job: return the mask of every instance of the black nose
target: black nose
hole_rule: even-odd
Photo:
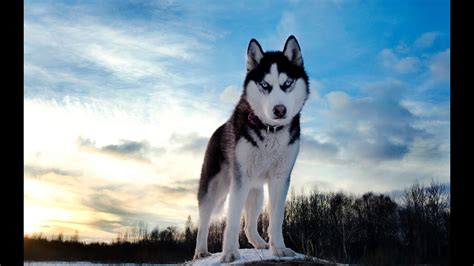
[[[278,105],[274,106],[273,111],[274,114],[276,118],[283,118],[286,114],[286,108],[285,106],[280,104],[281,105]]]

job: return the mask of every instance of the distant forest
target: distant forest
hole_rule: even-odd
[[[286,204],[283,232],[287,246],[300,253],[340,263],[358,263],[384,265],[389,264],[407,264],[420,263],[449,264],[450,197],[446,187],[439,183],[432,181],[429,187],[415,184],[403,191],[401,196],[395,201],[389,195],[367,193],[359,197],[342,193],[324,193],[314,189],[311,193],[300,193],[290,192]],[[66,238],[61,234],[48,239],[41,234],[36,234],[24,237],[24,261],[78,261],[156,263],[180,263],[191,260],[194,252],[197,230],[189,215],[183,232],[174,227],[168,227],[162,230],[155,228],[150,232],[143,222],[134,227],[126,230],[111,243],[81,243],[78,234]],[[213,253],[221,251],[225,219],[211,224],[209,235],[209,252]],[[259,218],[258,229],[264,239],[268,241],[267,229],[268,225],[268,211],[264,209]],[[239,239],[241,248],[251,248],[243,232],[244,221],[242,218],[242,228]]]

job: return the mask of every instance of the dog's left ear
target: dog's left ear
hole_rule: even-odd
[[[300,47],[295,37],[296,36],[290,35],[292,36],[289,36],[285,44],[283,51],[284,55],[294,64],[298,66],[303,66],[303,60]]]
[[[249,45],[247,51],[247,62],[246,66],[247,72],[249,72],[255,68],[260,62],[263,57],[264,52],[263,51],[260,44],[259,44],[257,40],[253,39],[249,42]]]

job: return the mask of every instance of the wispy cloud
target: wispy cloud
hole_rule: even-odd
[[[301,160],[307,161],[334,162],[339,160],[338,156],[339,150],[338,146],[334,143],[322,142],[312,137],[306,135],[302,135],[301,140],[301,146],[304,147],[301,151],[300,156],[299,154]]]
[[[205,152],[205,149],[209,140],[209,138],[205,137],[201,137],[194,133],[195,134],[173,134],[170,139],[171,144],[175,144],[179,147],[177,149],[181,152],[188,152],[202,154]]]
[[[392,78],[366,84],[360,89],[365,94],[361,96],[352,96],[343,91],[332,91],[318,101],[321,106],[317,114],[318,126],[315,130],[303,135],[300,158],[296,163],[293,184],[310,184],[326,190],[345,189],[360,193],[364,193],[364,188],[373,187],[375,191],[383,191],[400,182],[429,181],[429,176],[445,180],[449,177],[449,103],[441,104],[407,100],[407,95],[411,88],[407,83]]]
[[[417,48],[424,48],[429,47],[432,45],[436,38],[439,34],[438,32],[425,32],[427,33],[423,33],[418,39],[416,39],[413,45]]]
[[[77,141],[79,147],[83,149],[118,157],[124,159],[132,159],[150,163],[149,157],[153,155],[162,155],[167,151],[163,148],[153,147],[146,141],[120,140],[120,144],[111,144],[100,147],[97,147],[95,141],[80,136]]]
[[[231,85],[226,87],[225,87],[219,97],[222,102],[226,104],[235,105],[236,105],[240,96],[242,92],[242,89],[236,86]]]
[[[44,175],[52,173],[58,175],[62,176],[66,176],[77,177],[82,175],[82,172],[79,170],[71,170],[56,168],[47,168],[39,166],[29,165],[28,164],[24,166],[24,174],[27,176],[36,177],[34,178],[39,178]]]
[[[408,89],[406,85],[396,80],[387,80],[369,84],[366,89],[370,96],[361,98],[350,98],[346,95],[342,94],[345,102],[343,106],[335,104],[331,105],[332,111],[328,118],[334,120],[338,120],[338,126],[331,129],[331,134],[336,139],[344,140],[345,151],[355,157],[364,158],[372,160],[399,159],[408,153],[411,145],[416,138],[425,138],[430,136],[424,130],[416,128],[413,125],[416,119],[407,109],[400,104],[404,91]]]
[[[434,80],[439,82],[442,81],[449,81],[450,79],[450,49],[445,50],[447,51],[440,52],[434,55],[430,60],[429,68],[431,72],[432,76]]]
[[[172,197],[177,196],[182,197],[187,194],[192,194],[190,195],[195,196],[197,190],[197,186],[195,187],[175,186],[177,185],[171,186],[166,186],[156,185],[155,188],[160,192]]]
[[[397,72],[402,74],[411,73],[418,71],[421,65],[420,60],[416,57],[407,57],[399,58],[391,49],[385,49],[380,52],[378,56],[382,64],[385,68],[392,69]]]
[[[128,23],[118,18],[105,18],[88,15],[95,12],[88,7],[75,7],[81,10],[73,14],[74,20],[63,16],[60,12],[69,7],[62,5],[47,6],[41,14],[32,14],[25,19],[25,57],[27,62],[25,70],[25,89],[28,96],[42,96],[45,87],[60,96],[65,96],[64,85],[69,87],[67,94],[70,95],[72,87],[78,95],[90,95],[96,97],[114,95],[119,98],[126,97],[139,91],[146,97],[154,86],[166,80],[168,86],[177,88],[201,83],[203,76],[197,66],[201,66],[216,37],[208,33],[202,34],[198,30],[184,33],[180,28],[187,25],[161,19],[155,27],[140,21]],[[182,68],[183,64],[196,67]]]
[[[449,93],[450,69],[450,50],[449,48],[444,51],[438,52],[434,54],[427,58],[426,62],[426,66],[427,70],[424,75],[425,78],[421,84],[417,88],[420,92],[425,93],[428,91],[434,91],[438,90],[438,93],[446,94]]]

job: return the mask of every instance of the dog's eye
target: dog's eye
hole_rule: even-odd
[[[283,84],[282,86],[281,84],[281,88],[284,92],[285,91],[291,87],[294,81],[293,79],[287,79]]]
[[[293,84],[293,80],[291,79],[289,79],[285,81],[284,85],[285,87],[289,87]]]
[[[265,81],[262,81],[261,83],[260,81],[260,85],[263,89],[267,89],[271,86]]]

